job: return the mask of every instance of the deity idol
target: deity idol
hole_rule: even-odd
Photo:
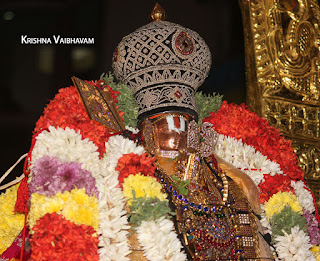
[[[224,162],[219,163],[214,153],[217,136],[210,123],[205,123],[199,128],[197,122],[197,111],[195,103],[195,92],[207,77],[211,64],[211,55],[208,47],[202,38],[195,32],[176,24],[163,21],[164,14],[160,9],[155,9],[152,14],[154,21],[123,38],[114,52],[113,66],[115,75],[132,89],[139,109],[138,116],[139,124],[142,132],[143,144],[149,154],[156,158],[157,174],[172,204],[172,209],[176,212],[175,220],[176,228],[187,251],[189,258],[193,260],[228,260],[242,257],[247,260],[272,259],[269,247],[262,236],[262,230],[258,219],[260,212],[259,191],[253,182],[247,175]],[[179,189],[183,183],[184,190]]]
[[[231,105],[226,109],[226,102],[201,124],[198,114],[195,98],[196,91],[208,75],[211,64],[211,56],[208,46],[196,32],[176,24],[164,21],[164,12],[157,5],[152,14],[153,21],[122,39],[115,51],[113,61],[114,74],[123,84],[113,82],[110,76],[96,82],[89,82],[73,77],[74,86],[63,88],[48,105],[36,125],[30,151],[25,162],[23,179],[19,186],[11,186],[4,195],[0,195],[0,216],[4,217],[0,227],[0,259],[11,260],[15,258],[37,260],[146,260],[155,261],[170,260],[174,261],[197,260],[273,260],[273,255],[282,260],[314,260],[319,251],[320,238],[318,216],[312,194],[303,182],[303,174],[297,165],[295,156],[289,142],[284,140],[267,122],[248,110],[243,106]],[[120,111],[124,112],[123,118],[137,119],[141,135],[131,133],[122,121]],[[126,110],[122,97],[127,97],[125,101],[137,104],[137,111]],[[243,143],[227,133],[221,133],[226,130],[235,133],[242,132],[241,136],[249,145]],[[272,236],[272,255],[262,223]],[[243,123],[236,131],[228,117]],[[30,229],[31,251],[29,247],[27,225]],[[259,207],[263,202],[263,212]]]

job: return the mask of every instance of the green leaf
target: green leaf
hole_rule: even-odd
[[[132,229],[134,230],[140,225],[142,221],[147,221],[154,220],[158,219],[163,216],[175,215],[175,213],[170,210],[168,203],[168,201],[160,201],[159,199],[155,198],[135,198],[131,200],[132,205],[130,207],[130,211],[129,218],[130,216],[130,221],[133,225]]]
[[[125,84],[121,83],[117,83],[114,81],[114,77],[112,73],[109,72],[109,74],[101,74],[100,78],[106,81],[107,85],[111,87],[112,90],[120,92],[121,94],[117,96],[118,103],[117,106],[118,106],[120,111],[124,112],[123,119],[126,126],[131,126],[129,127],[137,128],[137,123],[138,107],[136,106],[136,102],[133,93]]]
[[[215,93],[209,95],[205,94],[200,91],[195,94],[196,103],[198,114],[198,123],[201,124],[203,119],[204,118],[210,116],[210,113],[215,111],[219,109],[220,108],[222,104],[222,100],[223,96]]]

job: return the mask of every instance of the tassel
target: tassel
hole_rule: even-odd
[[[27,214],[28,213],[28,209],[27,202],[29,199],[30,198],[29,193],[27,181],[27,177],[24,177],[19,186],[17,193],[17,200],[15,206],[15,212],[23,213]]]

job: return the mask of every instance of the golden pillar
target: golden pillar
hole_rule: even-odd
[[[267,118],[271,125],[279,129],[287,138],[291,139],[293,147],[298,156],[299,163],[305,174],[306,182],[315,194],[318,206],[320,205],[320,72],[320,10],[317,0],[239,0],[242,12],[245,41],[247,89],[247,103],[251,109],[261,116]]]

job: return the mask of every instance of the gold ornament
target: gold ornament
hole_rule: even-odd
[[[253,0],[241,0],[240,4],[242,11],[245,42],[247,81],[247,102],[251,110],[255,111],[259,116],[267,118],[271,125],[280,130],[287,138],[291,139],[294,150],[298,156],[299,164],[305,174],[306,181],[315,194],[318,205],[320,201],[320,186],[319,182],[320,172],[320,63],[320,32],[319,28],[320,20],[320,10],[317,1],[313,0],[267,0],[263,1]]]

